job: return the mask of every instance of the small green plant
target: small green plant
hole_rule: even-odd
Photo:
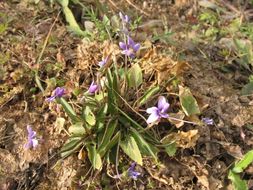
[[[84,11],[85,13],[83,17],[87,20],[92,21],[90,22],[94,23],[96,32],[93,31],[93,38],[95,38],[95,35],[98,35],[97,39],[103,41],[111,38],[111,35],[113,30],[111,26],[111,22],[109,18],[105,15],[104,15],[102,20],[98,19],[98,16],[96,12],[91,8],[85,8]]]
[[[252,41],[253,41],[253,24],[251,23],[244,23],[240,28],[240,32],[242,32],[246,37]]]
[[[200,14],[199,18],[200,24],[204,26],[205,30],[204,31],[204,37],[206,38],[210,38],[214,40],[215,40],[217,35],[218,35],[220,31],[219,26],[219,18],[217,13],[213,11],[209,10],[206,10]]]
[[[144,130],[144,129],[140,123],[144,123],[145,119],[137,114],[133,108],[133,103],[127,103],[136,96],[128,93],[130,89],[138,88],[142,83],[142,75],[141,70],[138,64],[134,64],[128,69],[124,71],[123,76],[119,76],[118,71],[122,68],[115,65],[111,68],[108,68],[103,71],[106,75],[106,81],[104,85],[100,83],[92,83],[88,91],[84,94],[82,107],[78,115],[72,108],[62,97],[57,100],[63,107],[72,121],[72,126],[70,126],[69,131],[71,135],[67,143],[63,147],[61,151],[64,158],[83,147],[87,148],[88,156],[94,168],[100,170],[102,169],[102,158],[110,156],[115,153],[114,157],[118,157],[119,151],[119,147],[134,161],[141,165],[142,165],[142,154],[148,155],[157,160],[157,156],[158,148],[155,146],[161,143],[149,132]],[[148,99],[152,98],[149,95],[144,93],[141,99],[137,101],[137,105],[145,103]],[[114,146],[117,150],[116,153],[110,151]],[[120,86],[122,86],[125,85],[125,89],[122,93]]]
[[[0,21],[1,19],[0,28],[0,35],[1,35],[8,29],[9,23],[10,23],[12,19],[10,18],[6,15],[2,13],[0,13]]]
[[[8,53],[1,53],[0,51],[0,80],[3,79],[6,73],[5,74],[6,70],[5,65],[9,60],[10,58],[10,54]]]
[[[218,23],[218,17],[216,13],[210,10],[206,10],[200,14],[199,19],[201,21],[205,23],[205,24],[209,24],[213,26],[214,25]]]
[[[235,190],[248,190],[248,189],[246,181],[241,179],[240,177],[240,173],[242,173],[253,161],[253,150],[250,151],[244,155],[244,156],[240,161],[236,162],[234,166],[229,172],[228,178],[232,181],[233,186]]]
[[[170,139],[163,140],[158,136],[154,130],[149,130],[153,125],[157,124],[162,120],[169,122],[169,119],[180,121],[184,120],[172,117],[167,113],[170,106],[165,96],[158,96],[162,89],[159,85],[150,86],[147,90],[144,85],[143,72],[136,55],[140,48],[140,44],[135,42],[129,35],[128,29],[130,20],[128,16],[120,13],[121,24],[120,35],[122,40],[119,44],[122,56],[118,59],[112,59],[112,54],[106,55],[103,60],[98,63],[98,71],[97,78],[93,80],[88,90],[83,93],[81,100],[83,100],[71,105],[64,99],[65,89],[62,87],[56,88],[53,95],[46,100],[50,102],[56,100],[62,107],[67,114],[71,121],[71,125],[68,129],[69,138],[61,150],[61,156],[64,158],[80,150],[86,150],[88,157],[94,169],[102,170],[104,161],[115,164],[117,169],[119,163],[120,153],[123,153],[136,163],[143,166],[143,155],[148,156],[156,162],[158,161],[157,153],[162,151],[167,153],[170,157],[176,153],[176,143]],[[185,114],[189,116],[200,113],[197,102],[188,88],[179,87],[179,94],[181,105]],[[140,173],[134,170],[135,165],[132,165],[128,171],[128,175],[136,180]],[[157,106],[147,108],[147,103],[154,98],[154,96],[158,97],[158,102]],[[147,120],[138,110],[143,110],[144,106],[149,116]],[[187,122],[193,124],[195,123]]]
[[[253,64],[253,52],[252,43],[249,41],[242,40],[238,39],[234,39],[234,43],[236,47],[236,52],[239,58],[238,61],[242,66],[249,70],[251,70],[250,65],[252,66]]]
[[[102,170],[103,158],[118,158],[119,148],[134,161],[140,165],[143,165],[142,154],[153,157],[154,160],[157,160],[158,146],[161,144],[150,131],[147,131],[140,125],[146,123],[145,118],[136,111],[141,106],[147,102],[154,95],[159,91],[159,87],[155,87],[144,93],[131,94],[133,90],[139,91],[138,88],[142,85],[143,81],[142,70],[138,63],[134,63],[135,53],[140,48],[140,44],[134,42],[130,37],[123,33],[125,41],[119,43],[125,58],[121,63],[113,63],[109,56],[99,63],[101,76],[105,76],[103,79],[99,78],[91,84],[87,92],[85,92],[80,103],[80,109],[76,112],[68,102],[62,97],[65,93],[63,88],[57,88],[53,96],[48,99],[48,101],[56,100],[64,109],[70,118],[72,123],[68,130],[70,137],[61,150],[62,157],[66,157],[79,150],[85,148],[88,153],[88,157],[94,169]],[[121,16],[124,30],[128,28],[128,17]],[[110,151],[115,148],[117,151]],[[131,100],[137,99],[136,102]]]

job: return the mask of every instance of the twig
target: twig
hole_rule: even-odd
[[[56,23],[56,22],[58,19],[61,11],[59,11],[59,14],[58,12],[57,16],[54,21],[50,28],[45,40],[41,51],[39,56],[36,62],[36,64],[40,64],[40,62],[46,47],[50,36],[53,28]],[[39,70],[39,67],[38,68]]]
[[[134,107],[133,109],[130,104],[115,90],[113,88],[114,92],[119,96],[117,97],[121,97],[120,98],[125,104],[126,105],[135,113],[139,116],[145,121],[146,121],[145,117],[143,117],[140,113],[135,110],[134,111]]]
[[[36,61],[36,65],[38,65],[36,70],[35,73],[35,80],[38,86],[42,92],[43,94],[44,92],[44,88],[43,88],[38,74],[40,65],[41,59],[43,55],[48,42],[50,36],[53,28],[55,25],[57,20],[58,20],[60,14],[60,10],[58,14],[57,15],[57,16],[54,21],[50,28],[45,40],[41,51],[39,55],[39,56]]]
[[[109,3],[118,10],[120,10],[116,4],[111,0],[109,0]]]
[[[132,6],[137,10],[141,12],[143,14],[147,16],[149,16],[151,15],[141,9],[135,5],[129,0],[125,0],[126,2]]]
[[[229,9],[232,11],[236,12],[238,14],[242,13],[241,12],[228,2],[224,0],[221,1],[223,4],[224,5]]]

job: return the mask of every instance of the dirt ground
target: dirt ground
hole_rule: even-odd
[[[92,67],[90,64],[99,60],[98,54],[104,49],[106,43],[100,42],[87,43],[79,38],[72,35],[67,31],[65,21],[58,5],[50,7],[48,3],[41,1],[36,5],[25,0],[11,0],[9,1],[0,1],[0,23],[8,23],[8,27],[0,36],[0,57],[3,61],[0,67],[0,190],[29,189],[61,189],[87,189],[88,182],[94,182],[90,189],[182,189],[208,189],[212,190],[221,189],[233,189],[227,177],[229,169],[236,159],[240,159],[245,153],[253,148],[253,130],[248,127],[253,121],[253,96],[241,96],[240,89],[246,82],[248,73],[232,64],[230,72],[223,71],[222,67],[227,61],[218,55],[219,44],[193,44],[192,39],[192,32],[188,27],[194,23],[201,8],[196,1],[171,1],[167,0],[155,1],[118,1],[109,0],[104,2],[110,9],[110,14],[116,14],[121,10],[132,16],[143,15],[143,22],[135,38],[143,42],[155,31],[159,33],[164,30],[164,20],[169,28],[174,32],[172,40],[177,43],[166,43],[154,42],[153,45],[159,47],[175,61],[180,59],[181,54],[190,66],[188,70],[183,73],[181,79],[185,86],[189,87],[202,109],[201,117],[214,118],[214,125],[191,126],[186,124],[181,129],[185,131],[197,128],[199,137],[193,147],[179,149],[174,157],[160,154],[160,167],[152,167],[152,163],[147,158],[143,168],[138,168],[144,173],[139,181],[119,181],[108,178],[105,173],[101,174],[92,173],[93,178],[85,177],[84,183],[80,185],[80,176],[91,175],[89,161],[77,159],[77,154],[62,160],[58,154],[67,137],[61,124],[56,122],[59,118],[64,119],[66,127],[68,123],[65,113],[60,112],[56,104],[48,104],[45,100],[52,92],[53,83],[65,83],[68,91],[73,91],[77,85],[85,89],[90,82],[92,73],[86,72]],[[28,150],[24,149],[27,137],[26,125],[30,124],[36,130],[42,143],[36,150]],[[35,82],[33,68],[39,68],[42,82],[47,85],[45,93],[41,93]],[[244,172],[243,179],[248,180],[248,186],[253,189],[253,167],[252,165]],[[39,63],[38,58],[43,49],[44,42],[52,26],[48,44]],[[74,11],[78,18],[78,10]],[[53,77],[58,80],[49,80]]]

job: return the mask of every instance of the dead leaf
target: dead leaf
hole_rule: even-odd
[[[56,130],[58,133],[59,135],[63,129],[64,130],[65,119],[61,117],[58,117],[55,122],[55,126]]]
[[[180,121],[173,119],[170,118],[175,118],[181,120],[183,120],[185,116],[185,114],[181,111],[177,112],[179,113],[170,113],[170,117],[169,119],[170,123],[174,124],[176,127],[177,128],[179,128],[183,126],[184,125],[184,121]]]
[[[234,157],[238,159],[241,159],[243,156],[241,148],[239,145],[232,145],[229,143],[227,144],[226,142],[225,146],[223,143],[223,146],[226,150],[228,153],[229,154]]]
[[[5,175],[5,174],[18,172],[19,167],[19,163],[13,154],[11,154],[8,150],[2,149],[0,149],[1,150],[0,153],[0,161],[1,175]]]
[[[163,82],[168,80],[169,78],[173,76],[182,74],[185,70],[186,68],[190,67],[188,63],[184,62],[179,62],[175,61],[168,56],[163,54],[158,53],[156,48],[155,47],[148,49],[140,62],[141,67],[144,69],[144,73],[148,75],[153,75],[155,70],[155,77],[159,85]]]
[[[177,147],[186,148],[194,147],[195,146],[197,141],[199,137],[198,130],[191,130],[186,132],[180,131],[179,131],[176,133],[171,133],[163,138],[161,141],[164,145],[165,144],[173,142],[176,142],[177,146]]]
[[[8,92],[4,94],[4,95],[0,97],[0,107],[1,107],[7,103],[8,102],[12,100],[15,96],[16,95],[22,92],[23,88],[21,85],[19,86],[13,87],[13,89],[12,89]]]
[[[179,147],[186,148],[194,147],[196,145],[196,141],[197,141],[199,137],[198,130],[191,130],[186,132],[180,131],[178,133],[179,139],[177,140],[177,144]]]
[[[206,169],[204,164],[200,163],[198,160],[193,157],[185,157],[181,160],[183,164],[184,162],[187,167],[188,165],[189,170],[198,178],[198,182],[202,185],[208,189],[209,189],[209,182],[208,177],[209,179],[209,173],[207,169]]]
[[[78,155],[78,159],[81,160],[85,160],[85,159],[87,156],[86,152],[83,150],[83,148],[79,151]]]
[[[175,75],[176,76],[178,76],[182,74],[190,68],[192,68],[190,64],[184,61],[179,61],[181,62],[176,62],[178,63],[174,65],[171,71],[171,73]]]

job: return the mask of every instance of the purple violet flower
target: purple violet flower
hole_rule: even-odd
[[[213,125],[214,123],[213,119],[211,118],[202,118],[202,122],[203,122],[207,125]]]
[[[133,162],[128,170],[128,176],[133,179],[136,180],[137,180],[138,176],[142,175],[141,174],[140,172],[135,171],[135,168],[136,164],[134,161],[134,164]]]
[[[101,67],[102,67],[106,64],[108,60],[108,56],[97,64]]]
[[[147,123],[149,124],[154,122],[157,121],[158,121],[162,118],[167,118],[170,116],[166,113],[170,105],[167,101],[165,97],[164,96],[160,96],[158,99],[158,106],[156,107],[152,107],[147,109],[146,112],[150,114],[149,118],[147,119]]]
[[[31,126],[29,125],[27,126],[28,136],[28,141],[25,145],[24,147],[27,149],[33,148],[35,149],[38,145],[38,141],[36,137],[36,132],[32,130]]]
[[[51,102],[55,100],[55,98],[59,98],[63,96],[66,92],[64,88],[62,87],[57,87],[54,91],[54,95],[46,99],[46,101]]]
[[[135,43],[132,39],[132,38],[128,36],[127,43],[121,42],[119,44],[120,48],[123,50],[122,53],[123,54],[124,54],[132,58],[136,57],[135,56],[135,53],[140,49],[140,45],[139,43]]]
[[[90,94],[94,94],[98,89],[98,85],[93,82],[95,81],[93,81],[90,86],[88,90],[88,91]]]
[[[119,11],[119,15],[122,21],[126,23],[129,23],[130,21],[130,19],[128,15],[124,15],[120,12]]]

